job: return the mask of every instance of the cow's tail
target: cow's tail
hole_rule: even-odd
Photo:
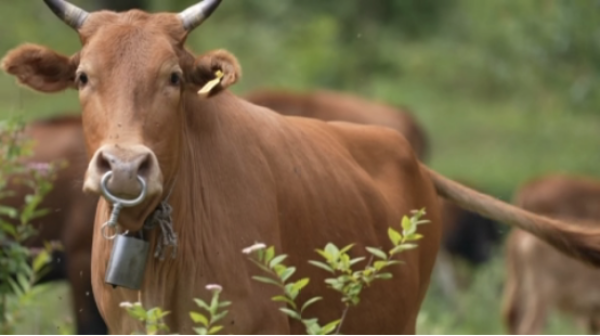
[[[521,308],[520,299],[522,291],[520,287],[524,283],[519,279],[523,275],[522,270],[518,270],[519,264],[518,257],[516,253],[518,236],[513,231],[508,240],[506,246],[506,271],[505,282],[502,305],[502,318],[509,334],[517,334],[517,327],[522,318],[521,314],[523,313]]]
[[[422,166],[432,180],[438,194],[464,208],[478,213],[485,217],[510,225],[518,227],[534,235],[550,244],[564,253],[594,266],[600,266],[600,229],[596,229],[567,223],[562,221],[552,219],[535,214],[466,187],[437,173],[426,166]]]

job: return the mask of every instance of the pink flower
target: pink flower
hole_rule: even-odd
[[[38,162],[31,162],[27,164],[27,168],[31,170],[34,170],[42,174],[43,174],[47,173],[50,168],[50,164],[46,163]]]

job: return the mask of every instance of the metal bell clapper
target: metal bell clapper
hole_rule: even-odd
[[[146,262],[149,251],[149,243],[144,240],[140,233],[140,239],[126,235],[128,231],[119,235],[117,231],[112,237],[106,234],[107,227],[116,227],[118,218],[120,211],[123,207],[132,207],[139,204],[145,199],[147,192],[147,186],[144,180],[139,176],[137,176],[138,181],[141,185],[141,193],[136,199],[132,200],[121,199],[111,194],[106,185],[108,180],[112,175],[112,171],[108,171],[102,178],[101,185],[102,192],[105,198],[113,204],[113,207],[109,221],[102,225],[101,232],[104,237],[109,240],[114,240],[105,276],[105,283],[112,285],[114,287],[119,286],[135,290],[139,290],[143,281]]]

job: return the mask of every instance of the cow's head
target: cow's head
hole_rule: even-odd
[[[219,69],[224,75],[219,83],[204,98],[209,99],[215,94],[236,82],[241,72],[235,57],[224,51],[215,51],[196,57],[184,48],[184,42],[189,33],[203,22],[220,4],[221,0],[205,0],[177,14],[168,13],[150,14],[137,10],[121,13],[106,11],[89,13],[62,0],[43,0],[57,16],[78,32],[82,45],[79,52],[69,58],[45,47],[34,45],[23,45],[9,52],[2,62],[2,69],[18,78],[19,82],[33,89],[44,92],[55,92],[71,88],[79,91],[85,139],[90,159],[84,182],[84,191],[99,194],[102,175],[109,171],[113,173],[107,184],[108,190],[116,196],[128,199],[135,198],[141,191],[137,176],[146,180],[148,196],[142,205],[122,210],[118,223],[130,230],[138,230],[147,216],[162,199],[174,181],[179,160],[186,117],[183,107],[200,99],[197,92],[213,79]]]

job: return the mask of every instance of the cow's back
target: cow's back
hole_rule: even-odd
[[[419,158],[424,161],[429,155],[429,145],[427,135],[412,113],[406,108],[395,108],[379,102],[365,100],[354,95],[327,90],[317,90],[305,93],[294,93],[286,91],[274,91],[265,90],[253,92],[247,95],[246,99],[255,104],[267,107],[279,113],[290,116],[296,116],[319,119],[326,121],[346,121],[361,124],[385,126],[396,130],[405,136]]]

